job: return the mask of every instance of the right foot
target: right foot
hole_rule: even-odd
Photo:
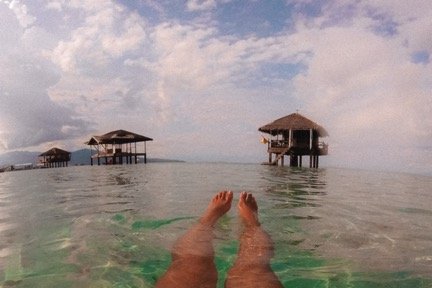
[[[217,220],[227,212],[228,212],[231,207],[233,197],[233,193],[230,191],[224,191],[216,194],[211,201],[206,211],[200,220],[201,224],[214,225],[217,221]]]
[[[259,226],[260,224],[258,220],[258,206],[256,201],[254,197],[251,193],[243,192],[242,192],[239,199],[238,208],[239,214],[243,221],[247,226]]]

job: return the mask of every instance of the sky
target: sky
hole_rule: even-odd
[[[189,161],[218,161],[260,163],[268,160],[266,146],[260,143],[259,127],[296,111],[323,126],[331,136],[321,139],[329,144],[329,155],[320,159],[321,166],[420,172],[432,172],[432,0],[135,0],[0,0],[0,154],[12,151],[46,151],[54,146],[71,151],[86,148],[84,142],[92,136],[123,129],[154,138],[147,146],[149,157],[171,158]]]

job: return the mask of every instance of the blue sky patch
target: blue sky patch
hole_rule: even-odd
[[[430,55],[427,51],[423,50],[424,51],[419,51],[412,54],[411,56],[412,62],[416,63],[417,64],[428,64],[430,60]]]

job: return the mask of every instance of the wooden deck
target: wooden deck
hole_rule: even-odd
[[[268,149],[268,153],[280,154],[283,153],[286,155],[289,155],[294,154],[300,156],[317,155],[319,156],[324,155],[328,155],[328,145],[324,143],[320,143],[317,147],[311,149],[308,147],[295,147],[297,146],[290,147],[289,148],[288,143],[282,143],[286,141],[279,141],[276,143],[269,143]]]
[[[261,164],[268,165],[276,165],[280,162],[282,167],[284,164],[286,155],[290,162],[290,167],[302,167],[303,163],[302,156],[309,156],[310,168],[318,168],[319,162],[319,156],[328,155],[328,145],[322,142],[317,143],[315,142],[311,149],[310,146],[305,144],[296,146],[292,145],[288,145],[288,141],[284,140],[273,140],[268,143],[268,147],[269,161]],[[273,159],[273,155],[276,157]]]
[[[91,162],[93,163],[93,159],[97,160],[98,165],[100,165],[100,159],[104,159],[105,160],[105,164],[109,165],[112,164],[119,164],[128,163],[126,164],[138,163],[138,157],[143,155],[144,161],[145,164],[147,161],[147,154],[145,153],[120,152],[105,151],[101,151],[91,156]]]

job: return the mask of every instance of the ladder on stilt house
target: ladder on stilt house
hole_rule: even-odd
[[[285,148],[279,155],[278,153],[278,156],[272,161],[271,165],[277,165],[278,161],[289,151],[290,147]]]

